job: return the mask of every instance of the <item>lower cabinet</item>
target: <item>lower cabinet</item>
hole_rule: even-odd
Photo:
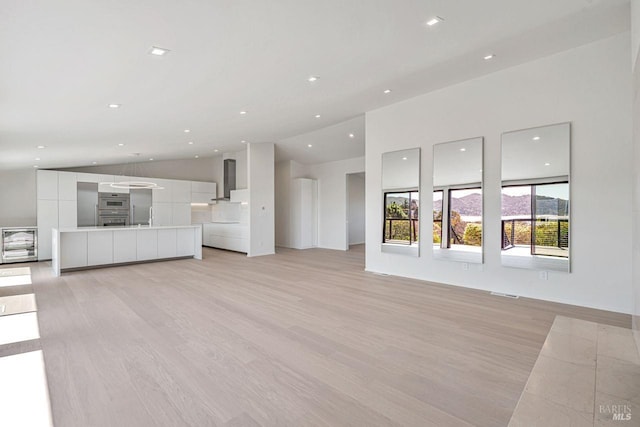
[[[248,252],[248,246],[249,242],[248,235],[248,226],[244,225],[236,224],[211,223],[209,224],[203,224],[203,245],[205,246],[246,253]]]
[[[133,262],[137,260],[137,233],[129,231],[113,231],[113,262],[118,263]]]
[[[176,229],[162,229],[164,230],[158,230],[157,242],[158,250],[157,258],[171,258],[177,256],[177,250],[176,246],[177,236]],[[194,231],[190,230],[193,234]]]
[[[87,248],[87,261],[88,265],[97,265],[112,264],[114,261],[114,252],[113,248],[114,238],[112,231],[101,231],[97,232],[93,232],[87,233],[88,237]]]
[[[73,268],[84,267],[88,265],[87,254],[87,232],[78,232],[76,233],[66,233],[62,234],[60,244],[61,249],[60,258],[60,262],[63,268]]]
[[[137,260],[143,260],[158,259],[158,230],[152,230],[138,230],[135,233],[137,237]]]

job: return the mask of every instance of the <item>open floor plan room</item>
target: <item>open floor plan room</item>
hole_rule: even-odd
[[[55,425],[238,425],[385,425],[484,426],[507,425],[556,314],[616,326],[627,326],[629,316],[527,299],[509,299],[484,292],[363,272],[363,246],[357,246],[345,253],[319,249],[303,252],[283,248],[276,255],[248,259],[237,253],[206,249],[203,261],[185,260],[74,272],[55,279],[47,265],[31,265],[41,336],[34,349],[42,349],[48,377],[53,418]]]

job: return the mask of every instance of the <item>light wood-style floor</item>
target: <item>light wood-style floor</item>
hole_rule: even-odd
[[[46,263],[32,264],[33,280],[54,421],[57,426],[385,426],[506,426],[514,409],[556,314],[626,327],[630,324],[629,316],[526,299],[515,300],[492,296],[484,292],[364,272],[364,250],[361,245],[348,252],[315,249],[303,251],[280,249],[276,255],[249,259],[238,253],[204,249],[204,261],[183,260],[68,273],[54,279]]]

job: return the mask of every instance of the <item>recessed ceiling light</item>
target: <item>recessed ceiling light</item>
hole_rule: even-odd
[[[407,157],[402,157],[402,160],[407,160]]]
[[[312,144],[308,144],[308,146],[310,149],[313,145]]]
[[[119,143],[118,146],[122,147],[122,146],[126,145],[123,143]]]
[[[195,143],[193,141],[189,141],[188,143],[189,145],[193,145]]]
[[[543,164],[546,166],[550,166],[550,163],[546,162],[548,163]]]
[[[388,94],[392,92],[392,91],[391,89],[387,89],[383,91],[384,94]]]
[[[240,113],[238,114],[242,115],[246,115],[247,113],[247,111],[240,111]]]
[[[495,55],[494,54],[490,54],[485,56],[484,55],[484,60],[490,60],[495,58]]]
[[[194,158],[197,158],[195,159],[199,158],[199,155],[195,155]]]
[[[433,26],[443,21],[444,21],[444,19],[440,17],[436,16],[426,22],[427,25],[429,26]]]
[[[319,118],[322,116],[320,114],[316,114],[315,117],[315,118]]]
[[[95,165],[99,162],[96,161],[93,161],[92,164]]]
[[[33,165],[34,168],[38,168],[40,166],[36,165]]]
[[[47,147],[44,145],[39,145],[35,148],[39,149],[43,149]]]
[[[192,130],[188,129],[185,129],[184,132],[186,133],[188,133]]]
[[[483,169],[480,169],[479,172],[483,172]]]
[[[114,109],[120,108],[121,104],[111,103],[113,104],[108,104],[108,107]]]
[[[248,143],[245,141],[247,140],[241,140],[240,142],[244,144]]]
[[[38,161],[42,160],[38,157],[37,157],[33,160]]]
[[[149,158],[149,161],[153,161],[155,159],[153,158]]]
[[[149,51],[150,54],[157,56],[162,56],[170,52],[170,50],[158,47],[152,46],[150,50]]]
[[[219,150],[218,149],[214,149],[214,152],[218,152]]]
[[[317,76],[310,76],[307,80],[310,82],[315,82],[320,78]]]
[[[349,138],[353,138],[351,139],[355,138],[355,135],[353,133],[349,133]]]
[[[536,141],[540,140],[540,137],[539,136],[535,136],[532,138],[535,142]]]
[[[467,149],[463,147],[463,148],[458,149],[462,152],[465,152],[466,150]]]

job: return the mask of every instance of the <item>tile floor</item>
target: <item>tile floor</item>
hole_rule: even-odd
[[[509,424],[510,427],[596,426],[640,426],[640,358],[636,349],[631,330],[562,316],[557,316],[544,344]]]

